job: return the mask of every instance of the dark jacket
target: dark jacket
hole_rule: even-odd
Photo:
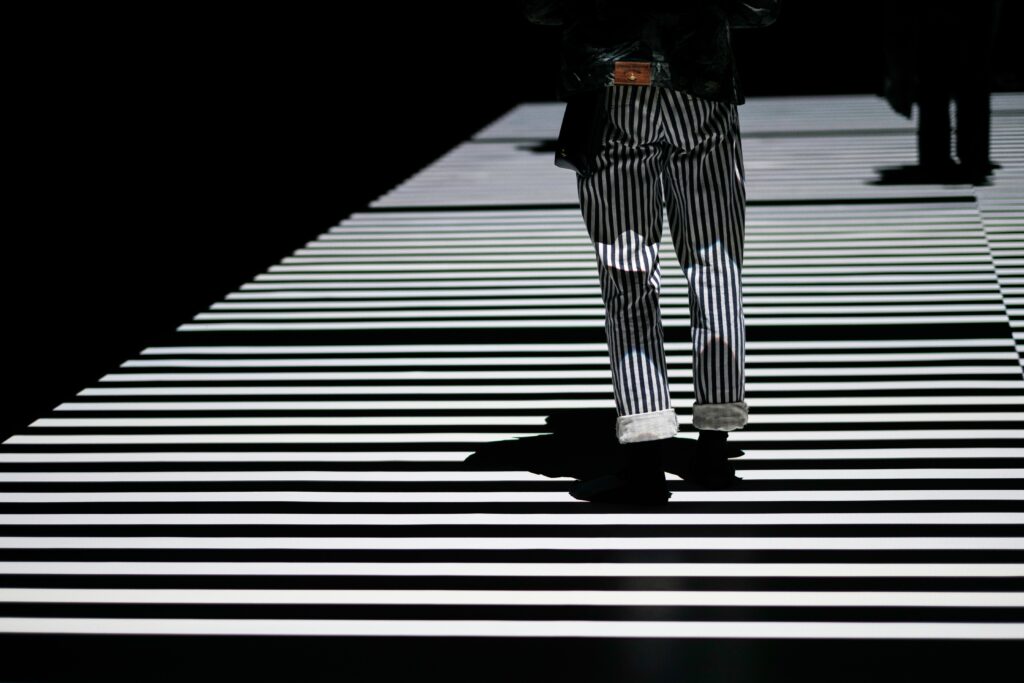
[[[737,78],[730,41],[730,28],[767,26],[775,21],[779,10],[779,0],[597,0],[520,0],[525,18],[535,24],[561,27],[561,65],[556,87],[556,98],[567,102],[572,95],[613,85],[614,61],[651,61],[651,85],[675,88],[705,99],[741,104],[744,100]]]

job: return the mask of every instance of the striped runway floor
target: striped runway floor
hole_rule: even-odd
[[[910,652],[941,662],[940,652],[1004,654],[1024,638],[1024,94],[993,95],[993,157],[1002,164],[991,185],[874,185],[879,169],[915,161],[914,125],[871,96],[752,99],[740,109],[750,199],[744,274],[750,423],[730,437],[744,449],[735,489],[708,492],[670,473],[671,503],[655,510],[595,506],[569,497],[568,485],[598,465],[614,440],[614,407],[595,257],[579,212],[574,175],[551,162],[563,103],[522,103],[377,200],[184,324],[167,345],[149,347],[0,445],[0,645],[56,644],[81,656],[98,643],[182,643],[181,637],[213,638],[209,653],[249,635],[269,649],[325,640],[351,654],[406,643],[426,654],[451,642],[513,662],[527,646],[579,652],[623,675],[657,664],[672,681],[700,670],[698,680],[763,680],[774,652],[854,653],[865,661]],[[694,435],[688,411],[693,400],[686,281],[672,254],[665,228],[662,306],[681,450]],[[758,659],[737,661],[731,642]]]

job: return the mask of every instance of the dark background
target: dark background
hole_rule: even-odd
[[[7,224],[2,233],[5,354],[0,355],[4,410],[0,415],[0,440],[21,429],[148,346],[165,341],[175,328],[387,191],[521,102],[554,100],[558,31],[525,22],[513,1],[447,6],[375,3],[316,9],[248,6],[236,12],[204,7],[202,14],[167,10],[64,9],[60,15],[20,16],[5,27],[15,49],[8,80],[8,178]],[[737,60],[747,95],[879,93],[882,79],[880,1],[855,3],[784,0],[782,15],[772,28],[735,33]],[[1008,66],[1010,28],[1021,25],[1021,3],[1007,2],[1001,24],[997,89],[1022,90],[1019,68]]]

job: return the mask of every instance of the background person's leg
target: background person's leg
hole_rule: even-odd
[[[953,91],[956,104],[956,141],[957,155],[964,170],[979,179],[992,171],[992,161],[990,157],[990,117],[991,66],[1001,2],[977,0],[968,6],[958,5],[955,12],[958,42],[956,46],[954,66],[952,70]]]
[[[659,180],[665,151],[656,140],[655,104],[659,93],[651,86],[608,86],[603,103],[606,119],[601,144],[594,157],[590,172],[576,175],[583,218],[596,251],[600,283],[605,308],[606,334],[617,410],[616,435],[621,444],[669,438],[678,432],[678,419],[671,404],[659,300],[661,281],[659,246],[662,235],[662,203]]]
[[[951,50],[958,41],[954,15],[950,2],[935,2],[927,7],[919,18],[920,26],[917,61],[918,71],[918,118],[917,141],[919,166],[931,171],[939,171],[953,166],[951,151],[951,130],[949,110],[951,99],[951,79],[954,66]]]
[[[745,319],[743,309],[741,275],[745,234],[745,183],[737,106],[701,99],[676,90],[667,90],[663,106],[665,130],[672,144],[664,178],[667,208],[676,253],[688,281],[691,330],[693,341],[693,377],[694,383],[693,426],[699,430],[733,431],[747,424],[748,410],[745,400]]]

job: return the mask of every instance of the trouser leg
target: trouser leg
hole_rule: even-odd
[[[991,62],[1002,2],[987,0],[976,0],[971,3],[957,3],[952,12],[956,41],[946,49],[953,55],[949,76],[956,105],[956,148],[960,163],[969,170],[987,173],[990,169],[990,120]]]
[[[950,3],[938,2],[920,17],[921,27],[917,48],[918,82],[918,123],[917,136],[918,162],[921,167],[942,168],[952,164],[951,149],[951,125],[949,111],[951,99],[950,79],[954,66],[950,53],[953,34]]]
[[[687,278],[693,351],[693,377],[694,385],[693,424],[696,429],[728,431],[742,428],[748,421],[748,408],[745,399],[745,326],[741,278],[745,232],[745,181],[737,106],[703,99],[667,88],[663,110],[666,132],[671,143],[664,174],[667,208],[676,254]]]
[[[665,153],[655,138],[656,91],[646,86],[608,86],[601,104],[605,115],[603,134],[590,171],[576,175],[583,218],[596,251],[599,280],[605,308],[605,327],[617,413],[616,436],[621,444],[669,438],[678,432],[678,421],[671,402],[659,298],[661,283],[659,252],[663,220],[659,182]]]
[[[961,164],[970,169],[987,171],[990,161],[990,94],[974,88],[956,98],[956,140],[957,154]]]
[[[919,165],[936,168],[950,165],[952,161],[950,153],[951,139],[951,132],[949,112],[949,97],[942,93],[922,92],[919,105],[919,118],[917,136]]]

